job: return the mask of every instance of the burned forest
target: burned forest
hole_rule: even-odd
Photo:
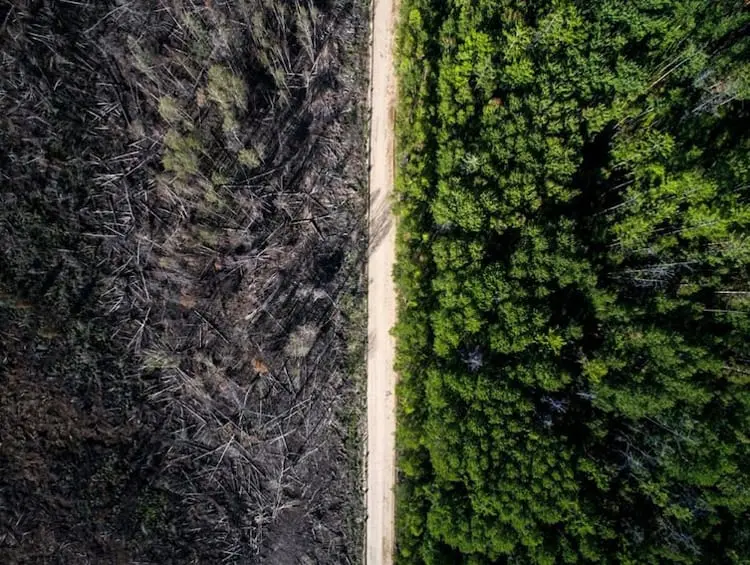
[[[143,1],[11,0],[0,4],[0,561],[5,564],[357,563],[362,554],[361,417],[366,325],[365,291],[367,158],[366,131],[368,8],[361,0],[177,0]]]

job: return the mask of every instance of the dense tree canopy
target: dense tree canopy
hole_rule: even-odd
[[[398,180],[400,321],[397,328],[399,384],[399,562],[405,564],[618,563],[631,564],[748,563],[750,552],[750,294],[748,263],[750,256],[750,10],[743,1],[604,0],[525,2],[518,0],[404,0],[398,53],[400,80]]]

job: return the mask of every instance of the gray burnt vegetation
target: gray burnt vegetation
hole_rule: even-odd
[[[110,1],[14,1],[0,5],[0,500],[0,560],[4,563],[353,563],[362,555],[358,420],[365,334],[363,264],[367,248],[365,229],[367,8],[360,0]]]

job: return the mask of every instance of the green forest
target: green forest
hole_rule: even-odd
[[[750,65],[750,8],[744,0],[569,0],[528,2],[521,0],[403,0],[397,50],[400,94],[397,116],[397,176],[399,322],[397,327],[399,387],[397,561],[401,564],[750,564]]]

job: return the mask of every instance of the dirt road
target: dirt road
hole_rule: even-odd
[[[393,120],[395,112],[396,85],[393,51],[397,4],[396,0],[374,0],[372,28],[371,72],[370,193],[368,289],[367,465],[366,504],[368,516],[366,530],[366,565],[389,565],[393,564],[395,499],[393,489],[396,477],[395,456],[395,390],[396,376],[393,368],[395,343],[390,333],[396,319],[396,301],[392,273],[395,257],[395,227],[391,213],[390,202],[394,179],[394,141]]]

